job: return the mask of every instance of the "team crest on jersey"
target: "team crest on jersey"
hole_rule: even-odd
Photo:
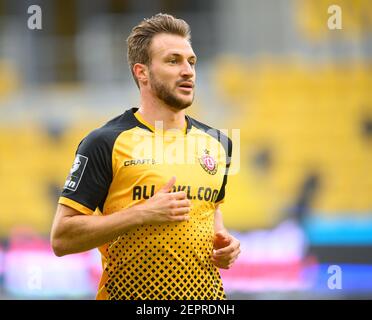
[[[86,165],[88,161],[88,158],[79,154],[76,155],[76,156],[68,177],[65,183],[64,188],[75,192],[79,184],[85,169]]]
[[[215,159],[210,155],[208,149],[204,150],[205,154],[199,158],[199,160],[200,164],[205,171],[212,175],[216,174],[218,167],[218,165]]]

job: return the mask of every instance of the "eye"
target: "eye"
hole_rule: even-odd
[[[172,64],[176,64],[177,62],[177,60],[176,59],[173,59],[169,60],[169,63]]]
[[[195,66],[196,62],[195,60],[190,60],[189,63],[191,66]]]

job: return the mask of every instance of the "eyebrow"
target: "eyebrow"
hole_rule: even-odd
[[[167,57],[171,56],[182,57],[182,55],[178,53],[174,52],[173,53],[169,53],[165,56]],[[197,60],[197,56],[196,55],[192,55],[187,58],[189,60],[190,58],[195,60],[195,61]]]

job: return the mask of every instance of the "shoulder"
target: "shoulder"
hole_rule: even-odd
[[[193,126],[204,132],[212,137],[222,144],[225,149],[227,155],[231,156],[232,145],[232,141],[228,136],[228,135],[221,131],[222,130],[217,129],[197,120],[188,116],[188,118],[191,122],[192,126]]]
[[[102,126],[92,131],[86,136],[84,138],[80,143],[93,147],[97,148],[103,146],[111,148],[115,142],[118,136],[123,132],[134,128],[137,124],[128,113],[128,111],[110,120]]]

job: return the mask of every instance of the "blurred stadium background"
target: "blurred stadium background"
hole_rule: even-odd
[[[61,258],[54,257],[49,247],[49,233],[59,193],[72,163],[76,146],[85,134],[128,108],[138,105],[138,93],[127,66],[125,40],[133,26],[143,19],[159,12],[171,13],[188,21],[192,28],[194,49],[198,56],[197,98],[189,113],[220,129],[240,129],[240,165],[240,173],[229,177],[227,201],[223,208],[226,226],[242,241],[242,254],[233,268],[222,272],[228,297],[238,299],[372,299],[372,3],[368,0],[225,0],[185,1],[155,0],[86,0],[22,1],[0,0],[0,299],[93,299],[100,272],[100,260],[97,250]],[[28,7],[35,4],[42,8],[42,30],[27,29]],[[342,10],[342,30],[328,30],[328,6],[338,4]]]

